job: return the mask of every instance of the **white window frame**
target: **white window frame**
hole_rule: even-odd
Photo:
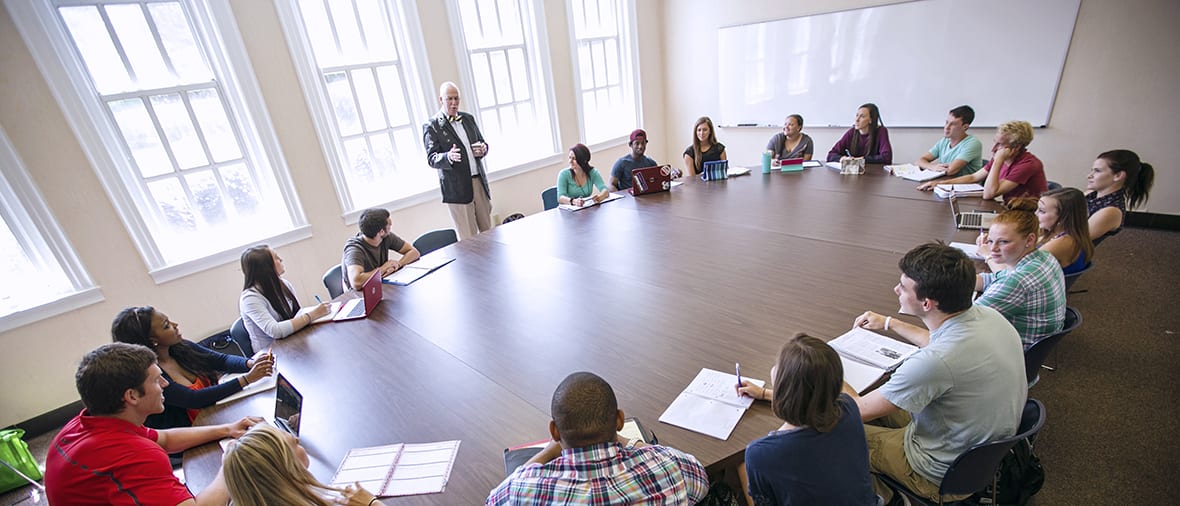
[[[98,176],[155,282],[159,284],[238,260],[241,250],[248,245],[265,242],[273,246],[280,246],[311,237],[311,231],[297,196],[228,0],[180,0],[191,14],[196,36],[212,52],[225,58],[209,58],[209,64],[219,83],[230,114],[229,121],[239,129],[245,157],[252,159],[256,170],[270,170],[274,173],[275,188],[291,216],[292,228],[278,233],[267,232],[243,244],[234,245],[199,258],[169,263],[163,256],[137,203],[141,200],[138,189],[127,178],[138,176],[128,154],[124,153],[121,135],[90,82],[86,68],[74,50],[72,41],[49,0],[5,0],[6,5],[36,62]]]
[[[543,6],[544,0],[515,0],[526,5],[521,10],[524,20],[523,32],[526,39],[525,45],[534,44],[528,62],[534,70],[528,80],[534,88],[532,100],[537,101],[537,91],[544,93],[543,104],[548,110],[549,130],[551,134],[552,153],[511,166],[498,167],[495,158],[497,140],[489,137],[488,142],[492,157],[485,159],[485,169],[490,179],[495,181],[565,161],[565,154],[559,143],[561,138],[559,128],[551,62]],[[447,0],[447,11],[456,53],[456,61],[462,82],[456,84],[460,87],[463,105],[459,108],[476,116],[481,126],[485,124],[482,115],[483,107],[480,103],[474,85],[474,72],[471,66],[471,52],[467,44],[457,0]]]
[[[639,92],[641,88],[641,75],[639,65],[636,6],[634,0],[617,0],[619,13],[623,15],[622,27],[615,39],[620,50],[619,73],[620,86],[625,97],[629,97],[630,102],[634,109],[635,128],[642,128],[643,117]],[[579,48],[581,41],[578,37],[574,18],[582,13],[574,12],[574,0],[566,0],[568,14],[569,34],[574,82],[575,97],[579,121],[579,138],[585,139],[592,150],[612,147],[628,143],[631,129],[624,129],[619,135],[593,141],[588,138],[585,107],[583,99],[582,80]]]
[[[334,185],[345,223],[355,223],[364,209],[354,202],[345,174],[347,156],[329,95],[299,10],[298,0],[274,0],[279,17],[312,119]],[[428,121],[433,112],[423,102],[423,98],[433,94],[424,91],[432,89],[431,79],[424,38],[419,27],[416,2],[403,0],[381,0],[387,9],[397,14],[403,26],[393,26],[395,40],[403,76],[406,68],[411,68],[418,79],[404,79],[406,96],[412,121],[421,126]],[[363,206],[400,209],[437,199],[439,190],[436,183],[431,188],[382,203]],[[405,161],[409,164],[415,164],[423,171],[432,170],[423,158]]]
[[[54,299],[40,302],[34,305],[0,316],[0,333],[38,321],[79,309],[104,300],[102,293],[87,273],[32,180],[2,127],[0,127],[0,213],[25,251],[34,250],[33,254],[26,254],[33,263],[47,264],[50,259],[54,260],[56,265],[44,265],[45,268],[60,269],[71,285],[72,290]]]

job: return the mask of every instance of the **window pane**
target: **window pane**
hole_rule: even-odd
[[[377,72],[379,84],[391,125],[396,126],[410,124],[410,118],[400,73],[396,66],[383,66],[377,68]]]
[[[368,48],[369,61],[378,60],[396,60],[397,56],[392,37],[388,29],[387,16],[379,0],[357,0],[356,4],[361,18]]]
[[[151,96],[152,107],[158,117],[167,138],[174,157],[181,168],[192,168],[207,165],[208,161],[189,116],[189,113],[179,94]]]
[[[262,198],[251,174],[244,165],[239,163],[223,167],[220,171],[225,188],[225,193],[238,214],[242,216],[247,216],[255,214]]]
[[[511,102],[513,98],[511,86],[510,73],[506,57],[503,51],[495,51],[489,54],[491,67],[494,80],[494,85],[496,100],[495,104],[503,104]]]
[[[299,7],[312,50],[315,58],[321,66],[327,67],[339,65],[339,58],[333,30],[329,22],[328,15],[322,0],[300,0]]]
[[[341,48],[343,64],[353,63],[361,60],[367,52],[361,38],[361,34],[351,0],[329,0],[330,10]]]
[[[148,3],[148,8],[155,23],[172,65],[181,81],[186,83],[205,82],[212,80],[212,74],[194,39],[193,35],[183,11],[179,4],[173,3]]]
[[[171,178],[147,184],[151,196],[155,202],[163,220],[173,231],[184,231],[193,232],[197,230],[197,220],[190,207],[188,199],[178,180]]]
[[[213,225],[219,225],[225,223],[227,217],[218,183],[211,171],[203,171],[186,175],[185,180],[192,194],[195,206],[206,223]]]
[[[129,99],[111,102],[109,106],[129,148],[142,177],[151,177],[173,172],[173,167],[163,147],[154,124],[141,99]]]
[[[192,107],[211,154],[215,162],[222,162],[238,159],[242,157],[241,147],[226,115],[223,103],[216,89],[193,90],[189,95]]]
[[[79,51],[98,92],[102,94],[109,94],[131,89],[131,80],[121,59],[113,44],[110,35],[96,7],[61,7],[59,11]]]
[[[387,180],[392,176],[395,171],[394,154],[391,139],[387,133],[382,133],[369,136],[375,178],[379,180]]]
[[[153,88],[171,85],[177,83],[165,64],[155,39],[147,23],[141,6],[137,4],[128,5],[112,5],[107,7],[107,12],[122,47],[131,63],[137,85],[143,88]]]
[[[514,99],[518,101],[531,100],[531,94],[529,89],[528,78],[529,75],[528,68],[525,58],[525,53],[523,49],[515,48],[508,51],[510,74],[512,85],[514,92]]]
[[[606,67],[605,48],[602,41],[596,41],[592,46],[592,64],[595,70],[595,87],[601,87],[606,85]]]
[[[345,72],[336,72],[325,75],[327,90],[338,124],[341,135],[349,136],[361,133],[361,127],[350,83]]]
[[[383,108],[377,92],[372,69],[365,68],[356,70],[350,73],[354,80],[358,99],[366,132],[370,132],[387,127]]]
[[[16,238],[6,220],[0,219],[0,276],[5,280],[0,285],[0,315],[5,315],[46,302],[71,291],[72,284],[59,266],[40,266],[30,258]]]
[[[590,44],[587,42],[580,42],[578,45],[578,60],[581,90],[587,90],[593,88],[594,71],[593,64],[590,54]]]
[[[483,53],[473,53],[471,56],[472,69],[474,80],[476,84],[476,91],[479,103],[486,107],[495,104],[494,91],[491,85],[492,77],[487,55]]]

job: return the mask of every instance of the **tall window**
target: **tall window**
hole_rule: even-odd
[[[481,130],[491,147],[488,162],[493,170],[516,166],[541,159],[556,153],[557,130],[551,113],[549,94],[551,83],[547,81],[548,68],[542,63],[547,60],[538,21],[540,17],[538,7],[530,0],[451,0],[451,12],[461,20],[462,40],[456,45],[464,52],[459,56],[468,82],[459,84],[462,89],[475,88],[475,98],[464,95],[462,109],[476,108]]]
[[[570,0],[570,16],[573,27],[575,68],[579,84],[581,116],[584,140],[588,143],[596,143],[626,135],[639,121],[636,95],[638,77],[634,69],[633,3],[628,0]]]
[[[0,128],[0,276],[4,281],[0,286],[0,332],[39,319],[62,313],[101,300],[101,295],[81,265],[29,177],[3,130]],[[41,308],[52,302],[54,307]]]
[[[285,1],[276,2],[300,76],[344,212],[391,203],[395,200],[437,188],[437,174],[427,166],[421,136],[421,125],[429,119],[422,102],[422,80],[411,47],[423,47],[420,34],[410,34],[404,19],[414,19],[413,3],[397,0],[298,0],[297,4]]]
[[[39,0],[27,3],[9,0],[8,4],[56,94],[157,282],[198,269],[190,262],[215,256],[218,263],[234,257],[242,245],[291,233],[306,223],[289,181],[227,3],[221,0],[142,0],[133,2],[96,0]]]

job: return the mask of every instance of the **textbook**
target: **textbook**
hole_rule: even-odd
[[[885,165],[884,169],[894,175],[911,181],[922,182],[934,179],[945,175],[945,171],[939,171],[923,169],[913,164],[904,164],[900,165]]]
[[[403,286],[408,285],[441,267],[453,261],[454,258],[439,255],[437,256],[428,255],[418,259],[418,260],[402,267],[393,273],[383,278],[383,282]]]
[[[935,185],[934,192],[938,197],[945,198],[949,198],[952,194],[957,197],[972,196],[982,196],[984,189],[982,185],[975,183],[967,184],[945,184]]]
[[[600,202],[596,202],[592,199],[588,198],[585,199],[583,205],[577,206],[570,204],[562,204],[558,206],[561,209],[569,211],[578,211],[604,203],[623,198],[623,194],[609,193],[607,198]]]
[[[917,347],[876,333],[860,327],[856,327],[827,343],[840,354],[844,370],[844,379],[857,393],[862,393],[885,375],[898,367],[904,360],[918,351]]]
[[[550,443],[550,439],[544,439],[504,449],[505,475],[509,475],[546,447]],[[622,430],[617,433],[627,439],[639,439],[648,444],[658,444],[658,440],[655,435],[644,427],[637,418],[632,417],[626,419]]]
[[[390,497],[444,492],[460,443],[459,439],[441,442],[414,444],[401,444],[353,449],[348,452],[331,481],[331,487],[342,487],[358,482],[377,497]]]
[[[754,398],[738,395],[736,386],[738,382],[737,376],[706,368],[701,370],[686,389],[677,397],[659,418],[659,421],[723,440],[727,439],[745,412],[754,402]],[[751,378],[742,378],[760,387],[764,385],[764,381]]]

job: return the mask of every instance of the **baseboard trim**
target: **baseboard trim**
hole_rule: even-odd
[[[1130,227],[1166,230],[1180,230],[1180,215],[1175,215],[1132,211],[1127,213],[1125,219],[1125,225]]]
[[[79,400],[28,420],[18,423],[13,426],[25,430],[26,434],[26,439],[39,436],[46,433],[60,429],[67,422],[79,413],[85,407],[80,400]]]

